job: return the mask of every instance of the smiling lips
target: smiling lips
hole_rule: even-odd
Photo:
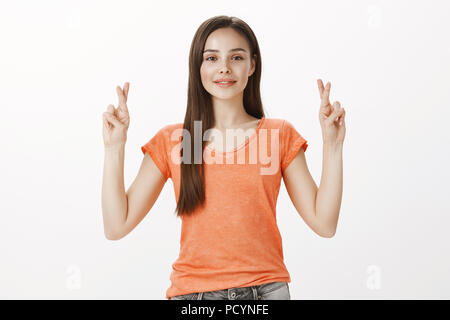
[[[236,81],[235,81],[231,79],[221,78],[223,79],[219,79],[215,81],[214,81],[218,86],[223,87],[229,87],[233,85]]]

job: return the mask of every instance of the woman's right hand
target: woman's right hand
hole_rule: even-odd
[[[116,90],[119,100],[119,104],[116,110],[112,104],[108,105],[106,112],[103,113],[103,138],[105,147],[108,147],[125,145],[127,138],[127,131],[130,123],[130,119],[128,110],[127,105],[127,100],[129,88],[129,84],[127,81],[124,85],[123,90],[117,85]]]

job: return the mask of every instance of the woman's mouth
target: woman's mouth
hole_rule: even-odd
[[[227,81],[223,82],[215,82],[215,85],[216,83],[219,87],[226,88],[231,87],[236,81]]]

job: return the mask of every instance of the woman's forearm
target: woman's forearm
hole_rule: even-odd
[[[330,236],[334,235],[336,231],[341,203],[343,186],[343,164],[342,155],[343,143],[324,143],[323,148],[323,152],[322,175],[316,198],[316,215],[325,229],[329,231]]]
[[[124,185],[124,165],[125,145],[121,145],[119,146],[112,146],[105,147],[103,176],[102,193],[102,208],[105,236],[109,239],[120,239],[121,229],[125,224],[127,212],[127,198]]]

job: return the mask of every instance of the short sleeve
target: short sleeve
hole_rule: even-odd
[[[165,128],[161,128],[145,145],[141,146],[141,150],[145,156],[146,151],[151,157],[158,168],[164,177],[166,182],[170,175],[170,170],[168,161],[167,150],[166,146],[168,145],[167,136],[165,132]]]
[[[292,124],[288,121],[284,120],[281,131],[281,137],[282,141],[281,146],[281,169],[283,173],[290,163],[295,157],[299,151],[302,146],[304,151],[306,151],[308,144],[306,140],[300,135]]]

